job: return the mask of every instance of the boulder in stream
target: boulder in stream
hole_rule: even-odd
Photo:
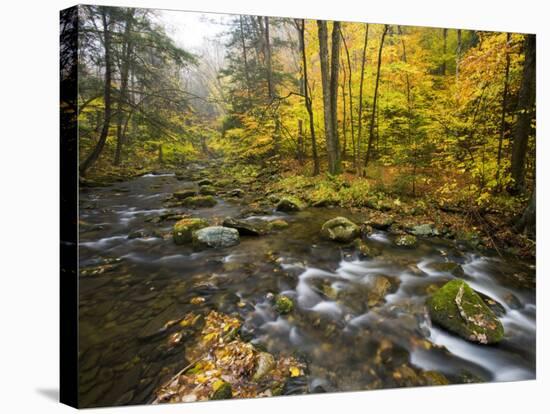
[[[176,223],[173,228],[173,238],[175,243],[179,245],[193,241],[192,240],[192,233],[195,231],[208,226],[209,224],[207,221],[201,218],[184,218]]]
[[[288,297],[283,295],[278,295],[275,301],[275,307],[276,311],[280,314],[286,314],[290,313],[293,309],[294,308],[294,304],[292,300]]]
[[[193,189],[183,189],[173,193],[173,197],[178,200],[183,200],[187,198],[192,197],[197,195],[197,192]]]
[[[428,237],[437,236],[440,234],[436,227],[431,224],[423,224],[414,226],[410,229],[410,233],[416,236],[423,237]]]
[[[467,340],[483,344],[490,344],[499,342],[504,336],[504,329],[501,322],[478,294],[463,280],[456,279],[447,283],[433,294],[426,302],[432,321]]]
[[[251,221],[249,220],[241,220],[233,218],[226,218],[223,222],[223,226],[231,228],[238,230],[240,235],[257,236],[263,235],[267,233],[267,227],[265,223]]]
[[[402,247],[412,248],[416,246],[417,244],[417,238],[413,235],[401,235],[396,238],[395,243],[397,246]]]
[[[199,247],[208,247],[219,248],[228,247],[239,244],[240,240],[238,230],[232,228],[220,226],[211,226],[209,227],[205,227],[192,233],[193,244]]]
[[[218,203],[212,195],[201,195],[189,197],[183,200],[183,205],[187,207],[193,208],[208,207],[212,207]]]
[[[216,195],[217,191],[216,190],[213,186],[209,185],[205,185],[200,187],[199,192],[202,195]]]
[[[209,186],[213,185],[213,183],[210,179],[204,178],[206,179],[202,179],[196,183],[200,186]]]
[[[286,212],[299,211],[303,209],[303,204],[298,198],[290,196],[282,198],[278,202],[276,206],[276,210]]]
[[[349,242],[359,236],[360,232],[360,228],[355,224],[348,219],[344,217],[336,217],[324,223],[321,230],[321,234],[324,238],[332,241],[341,242]]]

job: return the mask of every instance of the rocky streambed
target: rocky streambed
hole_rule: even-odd
[[[480,252],[448,238],[427,223],[403,232],[379,212],[305,206],[303,202],[284,195],[266,195],[261,181],[240,182],[217,174],[211,165],[197,164],[179,172],[166,171],[99,186],[82,187],[80,194],[79,356],[81,405],[96,406],[235,397],[344,391],[456,383],[535,379],[535,338],[536,316],[534,264],[491,252]],[[224,352],[233,347],[235,354],[216,354],[213,348],[204,349],[220,329]],[[188,366],[176,388],[166,386]],[[238,328],[226,345],[226,325]],[[243,358],[228,365],[223,358],[239,354]],[[479,329],[480,325],[496,333],[495,340]],[[220,357],[202,358],[210,350]],[[453,308],[450,324],[446,306]],[[467,324],[470,331],[460,331]]]

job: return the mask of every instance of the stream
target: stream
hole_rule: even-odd
[[[536,301],[534,287],[524,281],[535,278],[535,263],[488,253],[484,255],[458,247],[451,241],[437,238],[421,239],[415,249],[396,248],[391,233],[376,231],[369,237],[368,244],[382,252],[375,259],[360,259],[352,248],[320,239],[319,231],[325,220],[342,215],[358,223],[366,219],[365,214],[338,208],[309,208],[296,213],[270,212],[247,219],[268,221],[281,218],[291,224],[285,229],[258,237],[242,236],[240,244],[229,248],[197,251],[186,245],[175,245],[170,237],[160,238],[158,234],[170,234],[175,220],[155,222],[155,218],[169,212],[188,214],[220,224],[224,217],[237,217],[244,211],[245,203],[237,198],[216,196],[217,206],[191,210],[181,207],[167,208],[164,202],[174,191],[196,184],[167,174],[150,174],[102,187],[80,188],[80,220],[79,260],[81,271],[107,264],[109,270],[97,275],[82,274],[79,278],[79,357],[81,406],[98,406],[147,403],[152,401],[156,388],[185,365],[182,349],[166,349],[166,338],[157,332],[167,321],[179,318],[192,311],[211,309],[238,314],[243,322],[242,330],[254,343],[270,352],[296,355],[308,362],[307,375],[286,393],[303,393],[349,391],[415,385],[414,379],[407,385],[407,366],[422,371],[438,371],[452,383],[526,380],[535,378]],[[497,345],[487,346],[470,343],[431,324],[423,303],[432,289],[455,277],[451,273],[434,269],[432,264],[449,261],[459,264],[462,277],[476,290],[501,305],[501,318],[505,331],[505,339]],[[282,316],[275,312],[270,297],[281,293],[293,299],[296,307],[291,314]],[[381,276],[391,282],[389,293],[368,305],[366,297]],[[191,305],[190,300],[198,296],[205,298],[203,303]]]

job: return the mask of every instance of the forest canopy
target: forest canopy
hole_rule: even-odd
[[[206,158],[222,159],[260,168],[273,165],[282,178],[280,186],[295,187],[299,181],[315,184],[318,196],[362,206],[375,194],[399,203],[406,200],[434,204],[443,209],[480,213],[497,212],[517,231],[534,237],[535,169],[535,36],[513,33],[236,15],[201,20],[201,25],[219,25],[218,34],[207,38],[192,51],[175,41],[160,12],[147,9],[84,6],[79,8],[78,111],[80,142],[80,175],[86,177],[163,167],[177,168],[191,161]],[[343,200],[338,190],[343,180],[358,190],[350,200]]]

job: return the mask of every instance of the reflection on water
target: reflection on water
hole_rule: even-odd
[[[239,245],[227,249],[196,251],[187,246],[176,246],[168,236],[174,221],[154,219],[169,212],[191,213],[183,208],[166,209],[162,202],[174,191],[192,183],[177,181],[173,174],[148,175],[104,188],[82,189],[80,196],[80,266],[86,268],[104,264],[100,273],[80,277],[80,387],[83,406],[94,406],[151,402],[156,387],[185,365],[182,348],[169,348],[160,329],[166,322],[201,308],[239,314],[244,322],[243,331],[250,335],[254,343],[272,352],[295,354],[308,362],[307,385],[298,389],[312,392],[354,390],[400,386],[396,373],[406,364],[420,370],[434,370],[445,374],[451,382],[520,380],[535,378],[535,291],[519,275],[534,275],[534,265],[511,258],[483,257],[472,252],[463,252],[447,241],[437,240],[421,241],[415,250],[394,248],[392,235],[381,231],[371,235],[368,243],[383,251],[376,259],[359,259],[351,249],[319,239],[319,229],[324,221],[340,214],[361,222],[364,216],[339,209],[310,209],[290,215],[272,212],[251,219],[271,220],[283,217],[291,224],[286,230],[260,237],[243,237]],[[506,339],[496,346],[475,345],[431,326],[423,303],[431,290],[456,276],[433,265],[445,261],[457,262],[464,277],[472,287],[502,305]],[[214,223],[220,223],[226,216],[238,216],[245,208],[237,202],[219,199],[216,207],[190,212]],[[272,295],[282,293],[295,300],[296,308],[290,315],[280,316],[273,310]],[[199,305],[190,305],[190,298],[204,296],[205,302]],[[142,237],[128,238],[135,231],[143,231]]]

